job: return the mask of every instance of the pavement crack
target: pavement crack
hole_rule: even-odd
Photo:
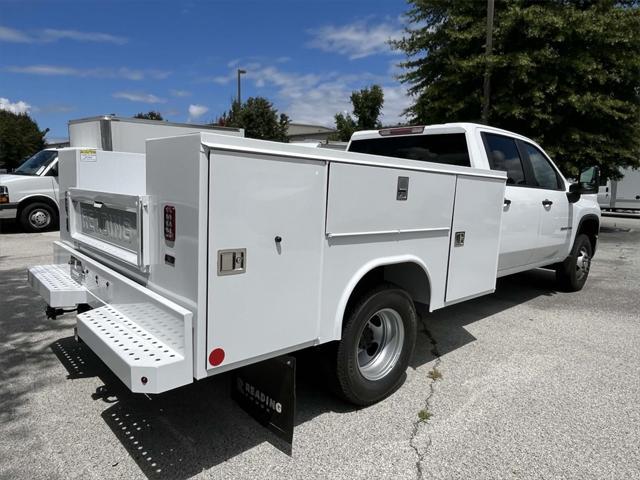
[[[435,393],[435,384],[440,376],[432,375],[427,375],[430,380],[428,393],[424,400],[422,412],[426,412],[424,416],[420,416],[413,424],[411,434],[409,440],[409,444],[417,457],[416,464],[416,470],[417,478],[421,480],[424,478],[422,467],[422,463],[432,444],[432,440],[430,436],[427,437],[427,442],[422,451],[422,453],[415,441],[421,425],[427,423],[430,416],[430,409],[432,397]],[[433,366],[429,373],[434,372],[438,372],[438,368],[442,361],[438,348],[437,340],[428,328],[423,318],[420,319],[423,328],[422,331],[431,343],[430,353],[436,358]]]

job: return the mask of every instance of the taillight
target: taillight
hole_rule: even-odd
[[[165,240],[170,241],[175,241],[176,224],[175,206],[166,205],[164,208],[164,236]]]

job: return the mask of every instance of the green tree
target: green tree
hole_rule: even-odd
[[[497,0],[495,6],[492,56],[485,56],[486,2],[431,0],[410,0],[411,7],[407,15],[409,22],[404,38],[391,44],[406,53],[408,59],[400,65],[406,70],[400,79],[410,85],[409,91],[417,96],[415,102],[408,110],[413,122],[430,124],[457,121],[480,121],[483,101],[483,76],[487,67],[490,71],[491,87],[488,123],[526,135],[538,141],[567,174],[575,174],[581,168],[598,163],[606,177],[617,178],[619,167],[640,166],[640,22],[638,1],[592,0]]]
[[[384,102],[384,96],[382,88],[378,85],[373,85],[369,88],[364,88],[358,91],[353,91],[350,97],[351,102],[355,119],[348,113],[339,113],[334,116],[337,132],[335,137],[341,141],[348,141],[353,133],[358,130],[376,129],[381,127],[379,119]]]
[[[232,102],[231,110],[225,112],[217,119],[213,123],[220,126],[226,126],[245,129],[245,137],[252,138],[288,142],[287,133],[290,120],[286,114],[280,114],[266,98],[262,97],[249,97],[246,102],[241,105],[236,101]]]
[[[164,119],[160,112],[156,111],[150,111],[146,113],[141,112],[136,114],[135,114],[133,118],[154,120],[163,121]]]
[[[36,153],[45,147],[44,136],[44,132],[41,132],[36,122],[31,119],[27,114],[17,114],[4,110],[0,110],[0,166],[7,168],[16,168],[26,158]]]

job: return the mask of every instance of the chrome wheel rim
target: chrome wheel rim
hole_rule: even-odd
[[[576,261],[576,275],[578,280],[581,280],[588,275],[590,267],[590,256],[588,251],[586,247],[582,246],[579,251]]]
[[[29,217],[29,221],[32,226],[39,229],[44,228],[49,225],[51,221],[51,217],[48,212],[42,209],[37,209],[30,213]]]
[[[359,371],[364,378],[371,381],[376,381],[386,376],[396,365],[401,353],[404,340],[404,333],[402,317],[395,309],[385,308],[374,313],[366,322],[360,332],[358,344],[356,350]]]

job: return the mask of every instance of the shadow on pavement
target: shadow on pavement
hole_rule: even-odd
[[[130,392],[85,345],[76,343],[71,336],[54,342],[51,348],[69,372],[69,378],[100,377],[104,384],[93,396],[93,400],[106,402],[109,406],[102,414],[102,418],[148,478],[186,479],[266,442],[287,453],[287,447],[274,435],[259,425],[230,399],[230,373],[222,374],[163,394],[150,397]],[[539,296],[553,296],[553,272],[538,270],[498,280],[497,293],[426,315],[424,321],[432,336],[436,338],[440,356],[476,340],[464,327],[469,324]],[[298,354],[296,426],[302,424],[326,412],[350,412],[356,409],[331,395],[323,379],[319,351],[307,350]],[[415,368],[435,359],[428,336],[420,335],[411,366]]]

